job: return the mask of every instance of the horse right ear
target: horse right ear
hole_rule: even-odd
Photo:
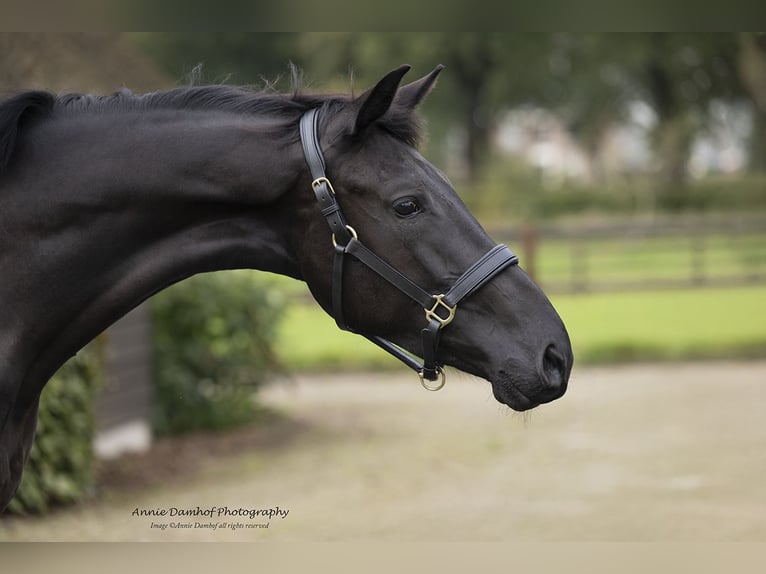
[[[407,65],[403,65],[384,76],[374,87],[363,94],[355,101],[359,103],[359,109],[356,117],[354,131],[354,135],[361,134],[369,126],[386,113],[390,107],[396,95],[401,80],[406,73],[410,70],[411,66]]]
[[[395,98],[396,103],[409,109],[413,109],[419,105],[432,89],[436,82],[438,76],[444,68],[440,63],[432,72],[420,79],[399,88]]]

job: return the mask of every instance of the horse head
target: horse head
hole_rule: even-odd
[[[430,354],[423,330],[437,317],[434,352],[437,365],[450,365],[490,381],[495,399],[521,412],[558,398],[565,392],[574,357],[566,329],[547,297],[506,252],[501,269],[482,279],[474,292],[453,306],[444,303],[438,298],[469,276],[473,265],[487,266],[486,259],[498,251],[489,236],[467,209],[444,174],[421,156],[416,149],[419,131],[416,109],[436,82],[441,67],[411,84],[399,86],[409,65],[390,72],[371,89],[357,97],[320,109],[314,121],[319,159],[311,159],[310,134],[303,133],[305,153],[313,175],[307,170],[298,187],[303,195],[296,201],[300,232],[293,238],[302,276],[321,305],[343,326],[369,337],[388,340],[416,355]],[[396,274],[434,298],[432,303],[418,303],[418,296],[402,288]],[[326,220],[346,237],[336,240],[327,226]],[[305,192],[313,187],[320,202],[319,209],[312,194]],[[361,257],[359,244],[363,245],[367,257]],[[338,209],[343,218],[332,222]],[[389,267],[396,272],[375,269]],[[338,272],[339,259],[344,271]]]

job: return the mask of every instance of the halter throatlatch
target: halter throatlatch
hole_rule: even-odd
[[[343,311],[343,268],[346,255],[354,257],[420,305],[424,309],[427,325],[421,332],[423,362],[421,362],[393,343],[381,337],[364,335],[371,341],[417,372],[424,387],[429,390],[438,390],[443,387],[446,379],[442,366],[438,363],[437,354],[441,330],[454,320],[458,303],[473,293],[507,267],[518,263],[518,257],[504,245],[496,245],[460,276],[446,293],[433,295],[421,288],[370,250],[360,241],[354,228],[347,224],[331,183],[325,173],[325,164],[318,137],[318,109],[312,109],[301,117],[300,132],[304,155],[313,179],[311,185],[321,211],[330,228],[334,250],[332,286],[332,302],[333,314],[337,325],[341,330],[353,331],[346,323]]]

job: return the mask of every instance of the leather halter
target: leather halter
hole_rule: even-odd
[[[337,325],[340,329],[353,332],[346,322],[343,311],[343,267],[347,255],[354,257],[416,302],[424,309],[427,325],[421,332],[423,358],[421,362],[391,342],[381,337],[364,335],[368,339],[385,350],[417,372],[424,387],[429,390],[437,390],[443,387],[446,380],[442,366],[438,363],[437,353],[441,332],[454,318],[458,303],[473,293],[507,267],[518,263],[518,257],[504,245],[496,245],[460,276],[446,293],[433,295],[421,288],[366,247],[358,238],[356,231],[347,224],[331,183],[326,175],[324,158],[320,147],[318,135],[318,109],[312,109],[303,115],[300,122],[300,132],[304,155],[313,179],[311,185],[321,210],[329,225],[335,250],[332,283],[332,302],[333,314]],[[428,385],[425,381],[438,381],[437,385]]]

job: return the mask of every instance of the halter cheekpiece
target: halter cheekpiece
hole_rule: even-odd
[[[436,358],[441,330],[452,322],[459,303],[492,279],[504,269],[518,263],[518,257],[504,245],[496,245],[464,272],[446,293],[433,295],[418,286],[370,250],[360,241],[354,228],[347,224],[331,183],[325,172],[326,168],[318,137],[318,109],[312,109],[303,115],[300,122],[300,132],[304,155],[313,179],[311,186],[314,192],[322,214],[326,219],[331,231],[334,250],[332,286],[332,305],[334,317],[339,329],[351,331],[344,318],[342,290],[344,261],[347,255],[355,258],[419,304],[424,309],[427,325],[421,332],[422,348],[422,362],[383,337],[363,335],[417,372],[424,387],[429,390],[437,390],[443,387],[446,380],[443,369]],[[438,381],[433,386],[425,381]]]

